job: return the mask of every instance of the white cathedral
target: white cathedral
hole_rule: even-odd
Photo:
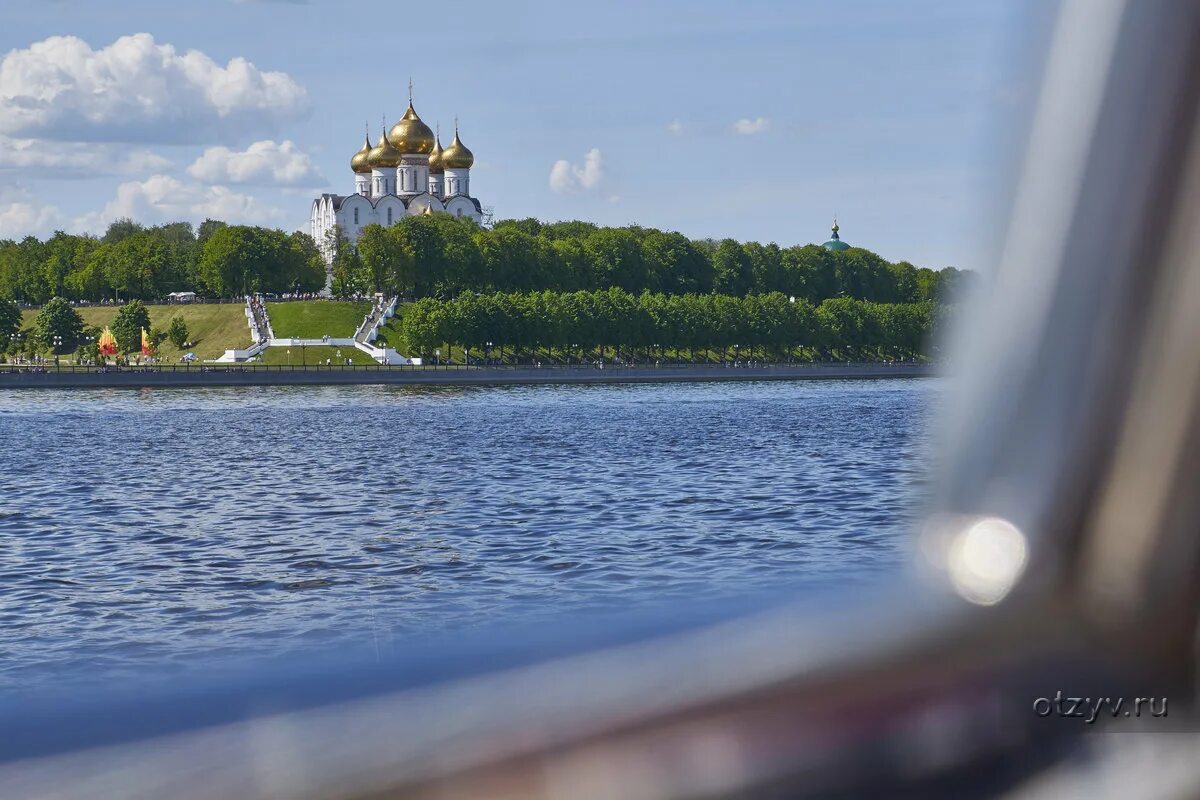
[[[363,228],[369,224],[394,225],[405,216],[443,212],[481,222],[483,209],[478,200],[470,195],[470,170],[474,162],[473,154],[460,140],[456,121],[453,142],[443,150],[438,136],[420,119],[413,107],[410,87],[410,100],[405,114],[390,130],[381,132],[377,145],[372,146],[369,137],[350,161],[355,178],[355,192],[350,195],[325,194],[313,201],[310,219],[310,232],[328,262],[332,262],[335,245],[328,234],[338,225],[351,245],[355,244]]]

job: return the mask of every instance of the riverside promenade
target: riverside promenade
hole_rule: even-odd
[[[0,367],[0,389],[67,388],[116,388],[280,385],[353,385],[357,384],[448,385],[641,383],[926,377],[936,374],[934,366],[924,364],[848,363],[826,363],[734,365],[594,366],[500,366],[478,367],[452,366],[314,366],[220,365],[105,368],[89,367]]]

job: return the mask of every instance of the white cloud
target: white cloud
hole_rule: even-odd
[[[234,151],[224,147],[210,147],[188,169],[188,173],[195,179],[209,184],[224,183],[294,186],[299,185],[311,186],[323,185],[327,182],[317,169],[309,156],[298,149],[293,142],[286,140],[278,144],[270,139],[251,144],[245,151]]]
[[[574,181],[571,164],[565,160],[557,160],[552,167],[549,178],[549,184],[552,191],[559,192],[565,192],[572,188]]]
[[[760,116],[754,119],[743,118],[734,123],[733,128],[737,133],[745,135],[751,135],[760,133],[766,131],[769,127],[769,119]]]
[[[209,217],[237,224],[278,224],[284,216],[278,209],[262,203],[250,195],[242,194],[223,186],[204,186],[184,183],[173,177],[165,175],[155,175],[143,181],[123,182],[118,188],[115,196],[102,210],[84,215],[74,220],[72,228],[81,231],[102,232],[112,220],[128,217],[144,223],[152,223],[184,220],[197,222]]]
[[[585,154],[582,167],[565,160],[558,160],[552,167],[549,178],[549,184],[552,191],[559,192],[567,192],[579,189],[587,190],[595,188],[599,185],[603,177],[602,154],[598,148],[593,148]]]
[[[73,141],[148,141],[200,143],[228,140],[257,131],[272,131],[279,123],[299,117],[309,109],[305,90],[284,72],[261,71],[243,57],[232,58],[224,67],[196,49],[180,53],[170,44],[158,44],[148,32],[121,37],[109,45],[94,51],[84,40],[71,36],[54,36],[10,52],[0,60],[0,134]]]
[[[0,136],[0,170],[36,173],[39,178],[67,178],[74,179],[103,176],[142,174],[165,169],[171,165],[169,160],[147,149],[131,149],[109,144],[55,142],[37,139],[16,139]]]
[[[54,207],[25,202],[14,202],[6,204],[0,203],[0,238],[20,239],[30,235],[42,237],[59,225],[62,219],[61,213]]]
[[[0,239],[20,239],[30,235],[44,237],[62,225],[63,216],[56,207],[40,203],[15,187],[0,186]]]
[[[686,126],[679,120],[674,120],[667,125],[667,130],[672,134],[678,136],[686,132]]]

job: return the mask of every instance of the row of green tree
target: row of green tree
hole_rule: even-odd
[[[31,304],[41,304],[56,296],[77,300],[159,299],[174,291],[193,291],[209,297],[234,297],[250,292],[317,292],[326,284],[325,263],[310,235],[250,226],[233,226],[209,219],[196,230],[186,221],[148,228],[125,219],[111,224],[102,238],[58,232],[44,241],[31,236],[20,241],[0,240],[0,296]]]
[[[777,293],[736,296],[720,294],[670,295],[646,292],[635,295],[616,288],[603,291],[562,293],[551,292],[475,294],[465,293],[453,300],[423,299],[405,307],[399,330],[410,353],[428,356],[445,344],[486,355],[493,351],[531,357],[540,350],[555,358],[576,358],[594,352],[652,356],[667,352],[729,356],[756,352],[771,360],[791,357],[875,359],[914,358],[929,355],[927,344],[948,307],[928,300],[915,303],[881,303],[844,297],[828,299],[817,305]]]
[[[892,263],[861,247],[834,252],[816,244],[789,247],[732,240],[691,240],[679,233],[639,227],[603,227],[579,221],[544,224],[532,219],[500,221],[491,230],[446,214],[408,216],[392,227],[367,226],[353,248],[334,231],[333,290],[339,297],[380,291],[412,298],[453,297],[464,292],[596,291],[615,287],[631,293],[751,295],[779,292],[817,305],[829,298],[848,297],[883,303],[946,302],[970,275],[950,267],[937,271],[903,262]],[[193,291],[208,297],[234,297],[251,292],[316,292],[325,285],[325,265],[318,248],[309,235],[207,220],[195,231],[188,222],[146,227],[120,219],[101,238],[57,232],[47,240],[0,241],[0,296],[38,305],[56,296],[85,301],[161,298],[172,291]]]
[[[78,311],[64,298],[54,297],[42,305],[28,330],[21,330],[21,311],[14,301],[0,298],[0,353],[42,353],[59,354],[94,349],[100,333],[98,328],[87,326]],[[190,332],[183,318],[175,315],[163,331],[152,327],[148,310],[140,300],[132,300],[120,307],[109,326],[122,353],[138,351],[141,346],[141,332],[145,329],[152,344],[156,346],[166,339],[178,348],[182,348],[188,339]]]
[[[366,226],[353,248],[343,239],[327,243],[337,251],[333,266],[333,290],[339,297],[379,291],[409,297],[453,297],[463,292],[589,291],[616,288],[632,293],[749,295],[778,292],[817,304],[829,298],[848,297],[887,303],[948,302],[968,274],[950,267],[937,271],[903,262],[892,263],[861,247],[834,252],[816,244],[790,247],[732,240],[691,240],[679,233],[639,227],[603,227],[580,221],[544,224],[533,219],[500,221],[491,229],[483,229],[466,219],[435,214],[406,217],[393,227]]]

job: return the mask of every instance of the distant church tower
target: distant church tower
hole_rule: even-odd
[[[371,198],[376,199],[395,193],[396,168],[400,162],[401,154],[389,139],[386,133],[381,132],[380,138],[376,146],[369,151],[367,158],[372,174]]]
[[[448,198],[457,195],[469,196],[469,173],[474,161],[473,153],[461,142],[456,119],[454,138],[450,145],[446,148],[442,155],[441,160],[445,172],[444,181],[444,193]]]
[[[831,230],[831,238],[823,243],[823,247],[828,250],[835,251],[840,251],[849,249],[850,245],[840,239],[839,234],[839,226],[835,216]]]
[[[368,130],[362,147],[353,157],[351,161],[351,168],[355,175],[355,193],[364,196],[370,196],[371,174],[371,168],[368,158],[372,148]]]
[[[443,151],[440,141],[440,130],[435,136],[435,143],[429,157],[429,167],[428,190],[431,195],[440,199],[444,199],[444,186],[443,182],[444,168],[442,161]]]
[[[433,131],[419,118],[414,109],[412,101],[412,85],[410,80],[409,87],[409,104],[402,118],[392,128],[387,136],[401,155],[397,173],[397,185],[396,194],[404,198],[410,198],[428,192],[429,157],[435,145],[435,137]]]

